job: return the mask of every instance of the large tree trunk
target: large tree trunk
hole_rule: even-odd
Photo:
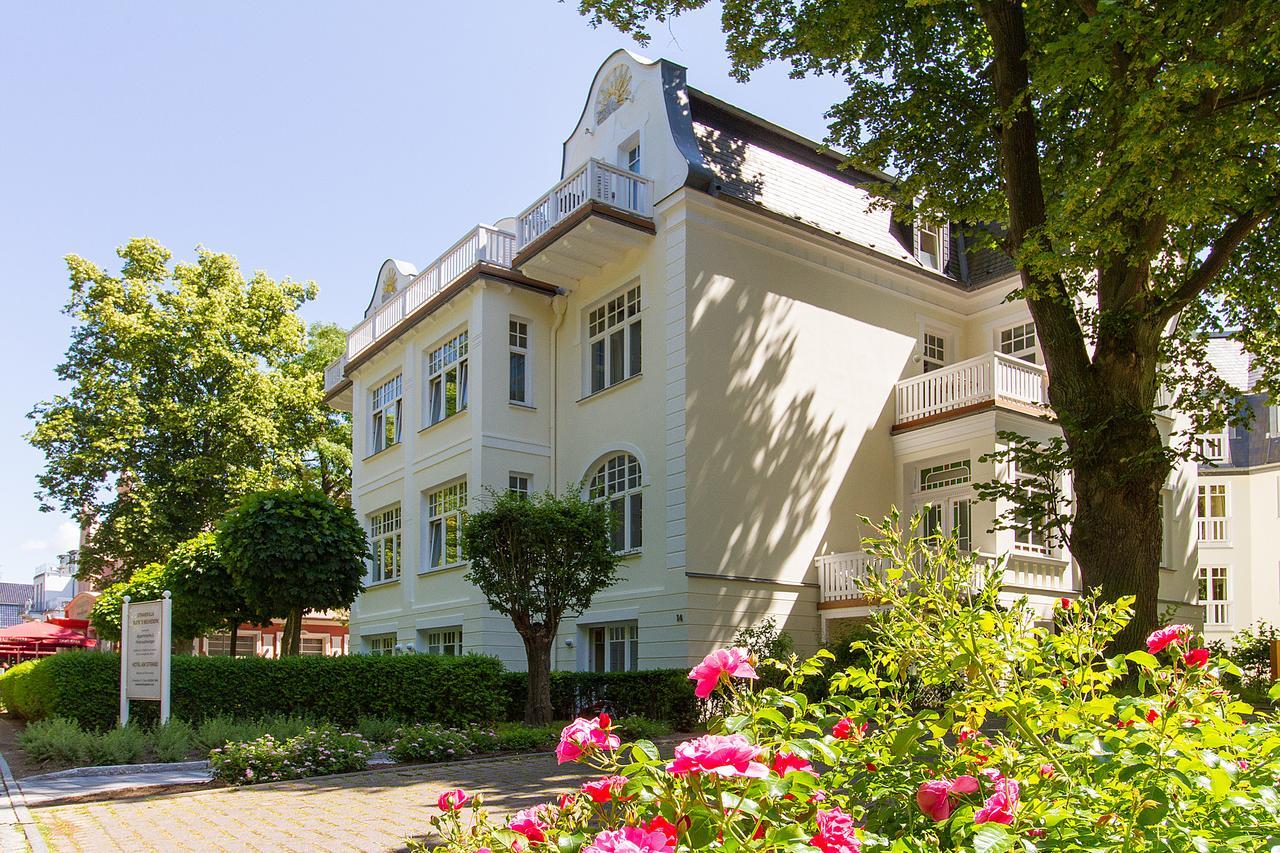
[[[281,638],[281,656],[290,656],[300,654],[300,645],[303,611],[302,607],[295,607],[288,614]]]
[[[554,638],[538,633],[530,633],[523,636],[526,651],[528,668],[528,689],[525,713],[525,722],[534,725],[545,725],[553,720],[553,711],[550,692],[551,649]]]

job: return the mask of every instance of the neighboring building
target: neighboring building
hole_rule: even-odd
[[[624,556],[620,583],[597,596],[590,611],[564,623],[553,663],[559,669],[609,670],[687,665],[771,614],[808,650],[839,620],[866,616],[856,585],[866,566],[858,517],[928,507],[927,524],[981,553],[1008,554],[1007,596],[1027,595],[1046,618],[1057,598],[1079,589],[1071,559],[1030,529],[989,533],[998,507],[976,501],[973,483],[1017,474],[980,461],[1005,429],[1044,439],[1054,435],[1035,331],[1024,303],[1005,300],[1019,284],[1008,258],[971,247],[958,227],[897,224],[858,184],[883,178],[839,169],[841,159],[808,140],[687,86],[683,67],[618,50],[593,79],[582,116],[563,146],[562,180],[517,216],[475,229],[423,269],[391,259],[380,267],[365,318],[349,336],[347,354],[326,371],[327,399],[353,414],[353,505],[369,531],[374,557],[365,589],[351,610],[352,651],[485,652],[523,669],[524,650],[511,625],[467,583],[459,530],[465,514],[483,505],[485,489],[558,490],[579,483],[620,511],[614,543]],[[1198,624],[1193,523],[1194,465],[1183,465],[1169,477],[1161,605]]]
[[[33,586],[29,584],[0,583],[0,628],[16,625],[23,622],[23,614],[29,606],[34,594]]]
[[[33,578],[33,593],[31,602],[25,614],[28,619],[43,620],[50,616],[60,617],[68,604],[76,595],[80,588],[75,575],[78,567],[78,551],[73,550],[58,557],[58,563],[55,567],[41,566]]]
[[[346,654],[348,632],[345,614],[322,612],[308,614],[304,617],[301,636],[301,655],[330,656]],[[269,625],[264,627],[247,624],[241,625],[238,631],[236,649],[237,657],[279,657],[284,620],[275,620]],[[216,633],[193,641],[192,650],[196,655],[225,656],[230,653],[230,633]]]
[[[1199,436],[1200,451],[1209,461],[1200,465],[1196,498],[1196,517],[1198,545],[1199,598],[1205,606],[1206,635],[1211,639],[1228,639],[1238,631],[1262,621],[1280,626],[1280,408],[1255,389],[1259,375],[1239,343],[1218,337],[1210,341],[1209,356],[1218,372],[1241,393],[1243,404],[1252,411],[1252,428],[1234,427],[1215,434]]]

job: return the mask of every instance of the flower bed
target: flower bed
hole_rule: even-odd
[[[704,850],[922,853],[939,849],[999,853],[1012,850],[1257,851],[1280,846],[1280,726],[1270,713],[1257,714],[1220,685],[1234,665],[1205,651],[1188,626],[1168,626],[1153,634],[1145,650],[1108,656],[1107,644],[1128,621],[1130,602],[1063,601],[1052,629],[1038,627],[1025,601],[1009,604],[999,598],[1000,568],[984,568],[949,545],[926,550],[888,526],[870,547],[891,568],[867,592],[887,606],[876,613],[865,665],[829,673],[830,652],[802,662],[769,665],[781,670],[783,688],[753,689],[760,664],[740,649],[713,653],[689,674],[700,693],[727,710],[706,735],[683,742],[666,758],[647,740],[624,744],[607,715],[577,719],[563,730],[557,757],[590,766],[601,775],[579,791],[496,823],[477,797],[454,791],[432,823],[447,852],[522,853],[545,849],[586,853],[667,853]],[[920,710],[908,696],[920,685],[949,685],[943,707]],[[806,680],[827,679],[829,699],[813,702],[803,692]]]
[[[356,771],[366,769],[373,746],[359,734],[341,732],[331,726],[309,729],[291,738],[280,740],[269,734],[248,742],[232,742],[210,751],[210,762],[215,778],[236,785],[257,783]]]

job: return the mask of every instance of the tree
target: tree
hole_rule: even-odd
[[[123,262],[119,275],[111,275],[82,257],[67,256],[71,284],[66,313],[75,320],[71,342],[56,374],[72,388],[33,408],[34,429],[27,438],[47,457],[37,493],[43,510],[61,509],[96,525],[81,558],[81,576],[117,581],[149,563],[163,561],[178,544],[209,528],[247,492],[305,479],[307,454],[314,452],[329,420],[320,403],[322,383],[307,357],[307,334],[295,311],[317,293],[315,284],[272,279],[260,271],[246,280],[233,257],[199,248],[195,262],[170,265],[170,252],[150,238],[134,239],[117,251]]]
[[[137,570],[129,580],[113,584],[102,591],[90,612],[90,623],[101,639],[115,642],[121,640],[123,599],[127,594],[132,602],[160,600],[165,591],[173,592],[176,585],[172,566],[167,564],[152,563]],[[172,637],[175,643],[193,640],[220,623],[216,616],[202,607],[200,602],[172,594]]]
[[[491,609],[510,618],[524,643],[528,667],[528,690],[524,719],[531,724],[547,724],[553,716],[550,694],[551,651],[563,617],[567,614],[577,615],[588,609],[595,594],[616,582],[619,559],[611,547],[613,518],[607,503],[587,501],[577,490],[558,496],[548,493],[525,496],[514,492],[490,492],[490,507],[469,516],[463,527],[463,546],[471,567],[464,578],[483,592]]]
[[[270,489],[248,495],[220,522],[215,541],[236,585],[241,588],[251,609],[270,618],[287,618],[282,643],[282,655],[300,654],[301,622],[305,612],[349,607],[362,589],[369,554],[365,534],[350,508],[338,505],[317,488]]]
[[[165,564],[165,573],[169,580],[175,603],[199,613],[210,627],[223,626],[230,634],[229,655],[236,657],[239,626],[243,623],[262,625],[270,623],[270,616],[250,606],[242,588],[236,583],[218,549],[214,532],[205,532],[178,546]]]
[[[1167,450],[1153,416],[1160,387],[1177,388],[1176,408],[1193,416],[1196,430],[1241,418],[1233,393],[1204,361],[1205,334],[1224,327],[1262,362],[1264,386],[1276,397],[1280,344],[1280,181],[1280,36],[1274,3],[1231,0],[976,0],[968,2],[729,0],[722,18],[735,71],[742,79],[769,60],[786,61],[795,75],[830,74],[847,81],[850,96],[829,111],[831,143],[850,151],[850,166],[894,171],[898,178],[870,187],[905,220],[957,223],[971,243],[1003,248],[1016,262],[1048,370],[1050,401],[1062,430],[1074,487],[1069,544],[1087,587],[1099,587],[1107,600],[1136,595],[1136,615],[1116,643],[1133,647],[1156,624],[1161,523],[1159,491],[1177,455],[1192,456],[1191,441]],[[646,39],[645,24],[705,5],[706,0],[580,0],[581,12]]]
[[[352,451],[351,413],[341,412],[321,404],[320,425],[312,445],[304,454],[304,482],[320,489],[336,502],[350,504],[350,495]],[[308,341],[306,350],[289,368],[311,384],[317,400],[323,397],[324,369],[346,351],[347,332],[338,325],[327,323],[313,323],[308,330]]]

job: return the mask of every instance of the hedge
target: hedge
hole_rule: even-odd
[[[259,658],[200,657],[183,655],[172,657],[172,715],[195,724],[216,715],[244,718],[298,714],[349,727],[365,716],[456,725],[523,719],[527,674],[504,671],[498,659],[477,655],[454,657],[423,655]],[[118,714],[119,656],[88,652],[65,652],[16,666],[0,676],[0,700],[10,712],[30,720],[57,717],[71,718],[88,730],[103,730],[115,725]],[[552,704],[558,718],[568,718],[587,706],[605,705],[617,716],[644,716],[685,730],[697,721],[699,706],[684,670],[649,670],[625,673],[552,673]],[[157,719],[158,702],[133,702],[130,716],[143,724]]]

